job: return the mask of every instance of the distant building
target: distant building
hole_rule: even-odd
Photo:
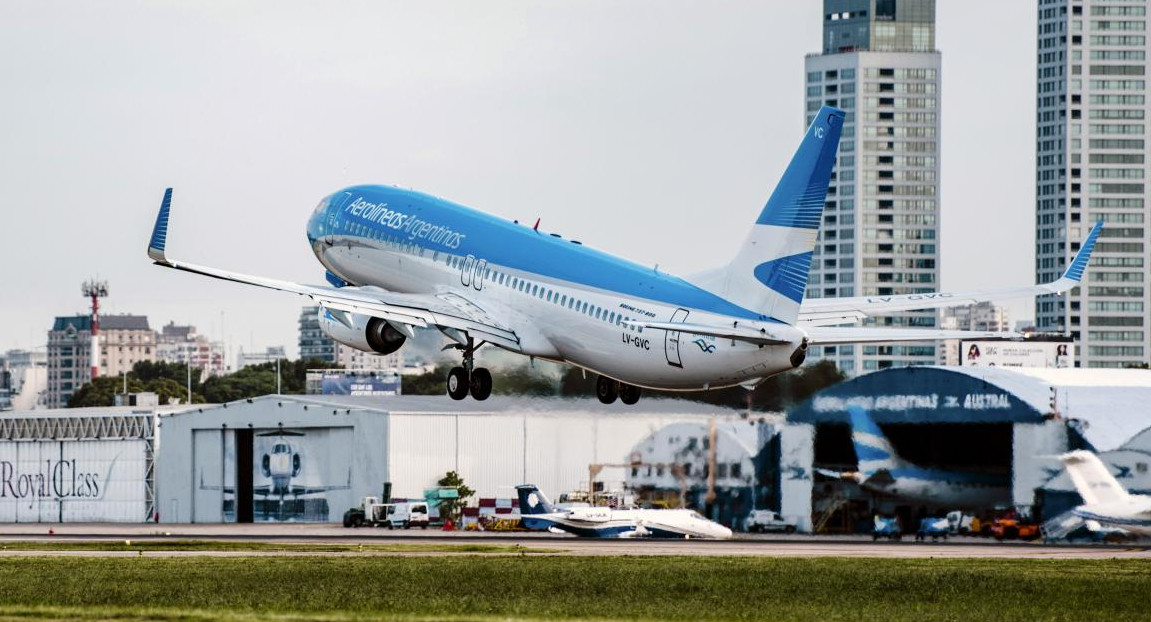
[[[318,320],[320,310],[319,306],[304,306],[299,321],[299,346],[301,359],[315,359],[336,365],[343,369],[362,371],[399,370],[404,364],[403,349],[389,355],[380,355],[363,351],[337,342],[323,333]]]
[[[201,370],[201,381],[211,376],[222,375],[228,371],[225,361],[224,346],[223,342],[214,342],[204,335],[197,334],[194,326],[179,326],[170,322],[162,328],[157,340],[158,360],[169,363],[186,364]]]
[[[1036,279],[1042,283],[1058,278],[1096,220],[1105,222],[1081,286],[1063,295],[1040,296],[1036,302],[1036,326],[1040,331],[1068,333],[1080,343],[1078,361],[1082,367],[1122,367],[1147,363],[1151,354],[1151,304],[1147,303],[1151,280],[1151,249],[1147,229],[1151,216],[1146,177],[1151,128],[1146,118],[1151,111],[1146,80],[1148,45],[1146,3],[1093,0],[1041,0],[1037,3],[1036,216]]]
[[[57,317],[48,337],[47,356],[48,375],[46,405],[50,408],[65,407],[69,398],[76,389],[91,380],[91,317],[86,315]],[[106,376],[116,376],[130,371],[137,361],[156,361],[156,333],[149,328],[147,316],[123,315],[105,315],[100,318],[101,355],[99,361],[99,374]]]
[[[935,0],[823,0],[823,52],[806,57],[806,120],[809,125],[822,105],[836,106],[845,110],[844,126],[810,270],[806,298],[902,295],[936,291],[939,281],[939,160],[941,55],[935,48]],[[937,347],[934,342],[817,347],[809,360],[831,359],[849,376],[890,367],[935,364]],[[938,320],[935,310],[918,310],[865,319],[863,325],[920,328],[934,328]]]
[[[249,366],[267,363],[273,363],[277,360],[286,358],[284,346],[271,346],[266,348],[264,352],[256,353],[246,353],[241,349],[237,356],[236,369],[238,370]]]
[[[43,405],[45,398],[44,394],[47,386],[47,356],[45,351],[10,350],[0,357],[0,410],[16,409],[21,410],[29,410]]]

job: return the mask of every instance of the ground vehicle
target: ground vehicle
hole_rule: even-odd
[[[429,524],[429,516],[427,503],[423,501],[391,503],[379,503],[377,497],[364,497],[360,506],[352,508],[346,511],[343,518],[344,527],[379,526],[391,528],[401,528],[420,527],[426,529]]]
[[[916,541],[923,541],[930,537],[933,542],[941,539],[946,540],[950,532],[951,526],[947,518],[923,518],[920,522],[916,535]]]
[[[389,527],[407,529],[411,527],[418,527],[426,529],[429,523],[429,516],[427,503],[423,501],[417,502],[404,502],[394,504],[392,511],[388,517]]]
[[[351,508],[343,514],[343,527],[358,527],[366,525],[377,526],[384,524],[394,508],[394,504],[386,503],[380,503],[378,498],[370,496],[364,497],[360,506]]]
[[[770,510],[752,510],[744,521],[745,530],[749,532],[775,532],[792,533],[796,531],[797,523],[796,518],[786,518],[774,511]]]
[[[1014,539],[1029,540],[1039,538],[1039,526],[1033,522],[1022,519],[1013,513],[1009,514],[995,520],[991,526],[991,535],[997,540]]]
[[[946,517],[949,524],[951,534],[956,535],[979,535],[981,532],[982,524],[979,518],[975,516],[965,514],[958,510],[956,510],[948,513]]]
[[[897,541],[902,539],[902,530],[897,517],[891,517],[891,518],[875,515],[873,522],[873,541],[883,538]]]

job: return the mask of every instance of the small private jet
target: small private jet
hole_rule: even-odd
[[[1105,527],[1119,529],[1144,537],[1151,537],[1151,496],[1131,494],[1119,483],[1099,457],[1089,451],[1078,450],[1059,456],[1084,503],[1072,510],[1073,514],[1087,521],[1094,521]]]
[[[516,487],[524,526],[530,529],[556,529],[582,537],[607,538],[631,538],[635,537],[728,539],[732,537],[731,529],[705,518],[694,510],[682,509],[614,509],[606,507],[585,507],[555,508],[535,485],[521,485]]]

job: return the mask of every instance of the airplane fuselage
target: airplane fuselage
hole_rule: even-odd
[[[543,359],[570,363],[639,386],[664,389],[696,390],[741,384],[794,368],[790,358],[805,337],[803,331],[727,301],[680,278],[588,248],[577,242],[501,219],[425,194],[383,186],[357,186],[336,193],[320,202],[308,224],[308,238],[319,260],[331,274],[351,285],[376,287],[393,292],[447,296],[456,292],[502,318],[513,318],[520,353]],[[772,324],[773,333],[788,338],[787,345],[761,346],[742,341],[630,326],[627,320],[731,324],[732,318],[755,325]]]
[[[1086,520],[1093,520],[1107,527],[1119,528],[1143,536],[1151,536],[1151,498],[1140,495],[1132,495],[1128,500],[1105,503],[1082,505],[1072,509],[1075,515]]]
[[[895,469],[891,474],[891,479],[884,481],[868,481],[863,484],[864,488],[877,493],[909,500],[959,508],[984,508],[1011,502],[1008,478],[989,475],[908,467]]]
[[[674,509],[616,509],[593,507],[544,514],[524,515],[524,523],[530,528],[553,527],[580,537],[613,538],[643,537],[660,538],[700,538],[727,539],[733,535],[730,529],[707,519],[692,510]]]

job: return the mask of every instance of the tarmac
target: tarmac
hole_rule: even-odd
[[[939,558],[1094,559],[1151,559],[1151,543],[1129,544],[1047,544],[1039,542],[1000,542],[982,538],[960,537],[938,542],[915,542],[913,536],[898,542],[873,542],[869,536],[740,535],[730,540],[588,539],[548,533],[415,530],[406,531],[375,528],[348,529],[334,524],[61,524],[29,523],[25,524],[0,524],[0,544],[17,541],[68,542],[191,540],[233,542],[390,545],[394,544],[433,545],[444,550],[420,552],[416,546],[410,554],[427,555],[474,554],[466,549],[454,554],[450,546],[485,544],[540,550],[541,554],[595,556],[648,555],[803,557],[870,557],[918,559]],[[0,550],[0,556],[59,555],[140,555],[138,551]],[[178,551],[146,550],[144,556],[162,556],[300,554],[295,552],[213,551]],[[310,555],[349,555],[345,552],[306,552]]]

